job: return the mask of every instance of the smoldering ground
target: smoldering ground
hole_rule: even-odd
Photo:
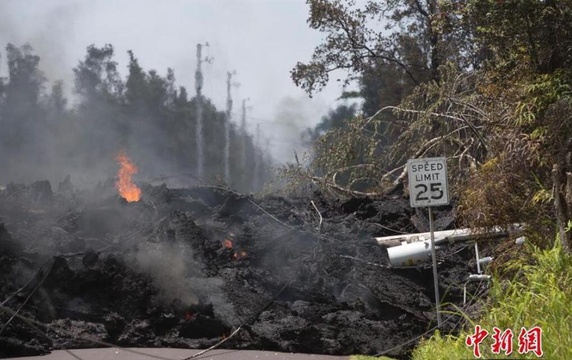
[[[14,209],[16,203],[18,211],[2,211],[0,215],[12,240],[3,237],[0,246],[8,250],[7,243],[21,244],[0,254],[2,293],[11,294],[32,278],[32,282],[22,293],[5,303],[11,308],[23,307],[26,316],[58,329],[72,329],[77,337],[59,332],[59,337],[30,344],[18,340],[38,336],[24,322],[10,321],[0,339],[3,349],[16,349],[12,354],[46,351],[48,347],[89,347],[82,337],[86,335],[124,346],[163,346],[204,347],[212,345],[239,325],[244,325],[240,333],[226,343],[226,347],[337,354],[378,353],[422,333],[434,322],[431,272],[422,269],[394,270],[387,267],[387,253],[370,238],[387,234],[385,229],[408,229],[413,215],[404,199],[398,198],[375,201],[365,199],[342,203],[330,202],[316,193],[313,200],[324,216],[320,232],[315,208],[305,199],[288,199],[277,197],[252,198],[214,187],[179,189],[146,185],[140,202],[127,203],[114,194],[85,199],[79,192],[72,197],[55,192],[51,201],[39,201],[37,196],[26,197],[33,189],[19,186],[21,197],[0,191],[0,209]],[[440,266],[440,283],[447,289],[445,301],[461,306],[463,281],[470,272],[466,259],[472,254],[451,249]],[[30,246],[24,239],[45,243],[58,242],[58,246]],[[453,330],[459,323],[457,318],[446,324],[444,331]],[[398,348],[394,355],[406,354],[408,347]],[[9,317],[4,312],[0,317],[5,324]],[[35,287],[39,289],[25,301]]]

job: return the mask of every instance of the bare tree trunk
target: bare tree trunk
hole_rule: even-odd
[[[565,172],[563,164],[554,164],[552,172],[554,201],[559,237],[563,250],[567,253],[572,253],[571,244],[572,232],[567,231],[568,226],[568,222],[572,220],[571,214],[572,208],[572,172]]]

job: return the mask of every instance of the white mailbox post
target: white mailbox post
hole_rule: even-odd
[[[433,265],[433,271],[437,319],[438,327],[441,327],[440,303],[439,294],[437,266],[435,247],[432,206],[448,205],[450,200],[448,191],[447,174],[446,157],[432,158],[409,159],[407,163],[410,200],[411,207],[428,207],[429,215],[431,246],[431,253]]]

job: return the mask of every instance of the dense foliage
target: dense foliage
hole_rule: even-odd
[[[346,0],[308,0],[310,7],[309,26],[326,34],[326,41],[316,49],[309,63],[298,63],[292,72],[293,81],[311,94],[326,84],[331,74],[338,69],[347,69],[350,79],[358,78],[364,102],[361,115],[346,119],[346,124],[331,131],[317,140],[310,168],[291,167],[288,174],[308,179],[328,189],[346,194],[383,194],[403,185],[406,178],[405,162],[410,157],[447,156],[454,194],[460,201],[459,212],[467,223],[474,226],[488,226],[524,221],[540,236],[557,225],[564,250],[570,251],[570,232],[566,231],[572,218],[572,96],[572,71],[572,5],[571,1],[507,0],[451,1],[447,0],[369,1],[362,3]]]
[[[216,109],[209,99],[202,95],[205,174],[197,179],[196,107],[197,97],[191,98],[184,87],[177,88],[174,71],[169,69],[164,77],[154,70],[144,71],[133,53],[129,52],[128,75],[123,79],[114,58],[114,49],[110,44],[102,47],[88,46],[86,56],[74,69],[73,100],[69,101],[66,97],[62,82],[56,82],[48,89],[49,83],[39,68],[40,59],[28,44],[20,47],[9,44],[6,49],[9,77],[0,80],[0,183],[11,181],[29,181],[41,179],[63,180],[67,174],[72,174],[72,181],[80,185],[88,185],[114,176],[117,166],[114,159],[119,150],[124,150],[139,166],[139,178],[148,181],[158,180],[180,185],[221,182],[224,177],[225,113]],[[252,136],[238,128],[230,122],[230,186],[242,191],[257,190],[269,175],[270,159],[255,146]],[[254,168],[258,169],[258,175],[251,172]]]
[[[491,304],[479,321],[474,324],[490,332],[479,348],[484,359],[507,358],[504,350],[496,354],[492,352],[493,336],[493,328],[497,327],[502,331],[509,329],[514,332],[512,356],[520,358],[533,359],[539,358],[532,352],[517,356],[519,349],[518,337],[522,327],[529,330],[536,326],[542,328],[542,342],[543,358],[552,359],[569,359],[572,355],[572,317],[569,310],[572,305],[572,292],[570,288],[572,256],[563,253],[560,246],[549,250],[529,249],[529,260],[524,257],[512,262],[510,266],[519,270],[517,277],[509,281],[494,282],[491,293]],[[424,341],[414,352],[412,358],[416,360],[433,359],[450,359],[471,358],[473,349],[465,344],[466,337],[474,333],[474,327],[456,336],[449,335],[445,336],[437,335]]]

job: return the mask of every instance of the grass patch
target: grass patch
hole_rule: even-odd
[[[542,328],[542,347],[544,359],[572,359],[572,256],[563,253],[559,245],[552,249],[544,251],[533,249],[534,262],[530,264],[522,260],[513,262],[510,266],[518,271],[511,281],[493,281],[490,296],[490,303],[480,319],[472,324],[479,325],[490,333],[480,345],[482,358],[507,358],[503,349],[497,356],[491,352],[493,326],[502,330],[513,329],[513,352],[508,358],[537,358],[533,352],[523,355],[519,354],[519,333],[522,327],[528,330],[536,326]],[[413,353],[413,360],[454,359],[473,359],[472,347],[465,345],[466,336],[474,334],[474,326],[458,336],[442,336],[438,333],[429,339],[423,340]]]

